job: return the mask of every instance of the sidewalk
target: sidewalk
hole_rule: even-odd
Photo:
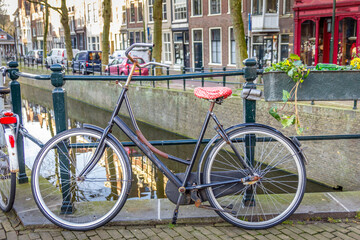
[[[232,226],[226,223],[210,224],[201,224],[197,223],[185,225],[186,224],[179,224],[172,228],[167,225],[147,225],[119,226],[113,226],[107,225],[92,231],[82,232],[68,231],[55,227],[40,228],[28,227],[23,226],[14,212],[5,214],[0,211],[0,239],[19,239],[23,240],[36,239],[58,240],[63,239],[90,239],[94,240],[103,239],[173,239],[181,240],[186,239],[259,239],[307,239],[311,240],[318,239],[360,239],[360,220],[355,218],[347,219],[330,219],[327,221],[289,221],[266,230],[246,230]]]

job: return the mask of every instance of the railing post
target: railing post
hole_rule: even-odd
[[[223,79],[223,85],[225,88],[226,84],[226,77],[224,74]],[[223,67],[223,71],[225,72],[226,71],[226,67]]]
[[[21,92],[20,83],[16,80],[20,77],[15,74],[19,71],[17,68],[19,63],[15,62],[9,62],[8,65],[9,68],[8,73],[9,76],[12,81],[10,82],[11,96],[12,107],[12,111],[19,116],[19,119],[21,125],[22,123],[22,109]],[[23,137],[20,132],[16,140],[17,144],[17,150],[19,166],[18,182],[19,184],[28,182],[28,178],[26,174],[25,164],[24,149],[24,142]]]
[[[184,77],[183,82],[183,91],[186,91],[186,80]],[[182,74],[185,75],[185,68],[183,65],[182,70]]]
[[[51,66],[52,73],[51,74],[51,83],[55,88],[52,92],[54,113],[56,128],[56,132],[57,134],[63,131],[67,130],[67,116],[66,95],[66,91],[62,87],[65,83],[64,78],[64,71],[62,65],[56,64]],[[63,200],[61,209],[61,213],[65,214],[73,212],[73,207],[71,202],[70,183],[70,170],[68,158],[67,156],[68,152],[68,148],[65,146],[58,146],[61,148],[59,152],[60,169],[60,173],[62,194]]]
[[[257,77],[256,60],[254,59],[246,59],[244,62],[245,67],[244,70],[244,77],[247,82],[243,85],[243,89],[256,89],[256,84],[255,86],[254,81]],[[243,98],[243,105],[244,123],[255,123],[256,119],[256,100],[250,100]],[[245,147],[246,161],[250,166],[254,166],[255,147],[256,143],[256,136],[253,134],[247,134],[245,137]],[[249,187],[245,194],[243,201],[244,205],[252,206],[255,204],[255,200],[253,196],[253,188]]]
[[[204,77],[202,77],[201,80],[201,86],[204,87]],[[204,66],[202,66],[201,69],[201,73],[204,73]]]
[[[354,100],[354,102],[353,109],[356,110],[357,108],[357,100]]]
[[[167,88],[170,89],[170,80],[167,80]],[[166,74],[167,72],[167,76],[169,76],[170,72],[169,71],[169,67],[167,67]]]

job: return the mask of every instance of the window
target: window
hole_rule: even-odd
[[[263,11],[262,13],[263,7],[263,0],[253,0],[252,10],[252,14],[255,15],[262,15]]]
[[[192,14],[193,16],[197,16],[202,15],[202,0],[192,0]]]
[[[135,42],[138,43],[140,42],[140,32],[136,32],[135,35]]]
[[[211,47],[210,45],[211,51],[211,63],[220,64],[221,62],[221,30],[219,29],[211,29],[210,31]]]
[[[153,22],[153,8],[154,0],[149,0],[148,4],[149,6],[149,14],[148,12],[149,16],[149,22]]]
[[[96,50],[96,38],[94,37],[92,37],[92,50]]]
[[[167,13],[166,4],[166,0],[163,0],[162,7],[162,14],[163,12],[162,20],[167,20]]]
[[[174,19],[177,20],[182,20],[187,18],[187,13],[186,0],[174,0]]]
[[[130,22],[135,22],[135,4],[136,3],[132,2],[130,4]]]
[[[126,7],[124,4],[122,7],[122,23],[123,25],[126,24]]]
[[[285,34],[284,34],[280,36],[281,40],[280,51],[280,61],[282,61],[286,60],[289,56],[289,35]]]
[[[230,64],[236,64],[236,44],[234,34],[234,29],[232,28],[230,28],[230,49],[229,47],[230,51]]]
[[[163,39],[164,55],[164,61],[167,62],[171,62],[171,48],[170,33],[164,33],[163,35]]]
[[[93,10],[94,22],[98,22],[99,14],[97,7],[97,4],[95,3],[93,3]]]
[[[277,13],[277,8],[278,0],[266,0],[266,13]]]
[[[142,2],[138,2],[138,6],[137,10],[138,16],[138,21],[141,22],[143,21],[143,11]]]
[[[130,36],[129,39],[130,42],[129,42],[131,46],[134,42],[134,32],[130,32],[129,35]]]
[[[220,14],[221,12],[221,0],[210,0],[210,14]]]
[[[92,6],[91,4],[88,4],[88,10],[87,8],[88,12],[88,20],[87,18],[88,21],[86,22],[90,23],[91,22],[91,18]]]
[[[291,5],[290,0],[284,0],[284,4],[283,9],[284,7],[283,13],[286,14],[290,14],[292,9],[291,10]]]
[[[120,48],[121,50],[125,50],[127,46],[127,38],[126,33],[121,33],[120,37],[121,35]]]

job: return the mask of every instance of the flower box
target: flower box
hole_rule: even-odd
[[[360,71],[312,71],[299,87],[297,96],[297,100],[302,101],[322,101],[345,100],[353,100],[360,99]],[[264,86],[264,93],[265,101],[282,101],[283,95],[283,90],[290,92],[296,83],[285,73],[281,72],[268,72],[263,74]]]

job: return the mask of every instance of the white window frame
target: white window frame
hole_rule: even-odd
[[[201,42],[202,44],[202,62],[204,66],[204,33],[203,28],[193,28],[192,31],[192,38],[191,36],[192,43],[192,47],[193,51],[192,52],[192,65],[194,69],[195,67],[195,61],[194,44],[194,31],[196,31],[201,30],[201,34],[202,38]],[[195,42],[199,42],[201,41],[197,41]]]
[[[173,18],[173,22],[182,22],[187,21],[188,13],[188,11],[187,0],[184,1],[185,3],[186,10],[184,12],[186,15],[186,17],[182,19],[176,19],[175,16],[176,12],[175,14],[175,1],[177,0],[172,0],[172,4],[173,2],[172,6],[173,10],[172,8],[173,12],[172,10]],[[182,2],[181,4],[183,4]]]
[[[164,57],[163,55],[164,63],[170,63],[171,65],[172,61],[172,55],[173,57],[172,48],[172,33],[170,32],[163,32],[163,51]],[[169,42],[165,42],[165,34],[167,34],[169,38]],[[166,45],[167,43],[169,47],[169,51],[165,51],[166,49]],[[166,58],[166,54],[169,54],[169,59],[167,62]]]
[[[220,0],[215,0],[215,1],[219,1],[220,3],[220,9],[219,13],[212,14],[211,11],[211,1],[212,1],[214,0],[208,0],[208,16],[217,16],[222,14],[222,8],[221,4],[222,6],[222,1]]]
[[[163,22],[167,22],[168,21],[168,17],[167,4],[167,0],[163,0],[162,3],[162,20]],[[166,19],[164,19],[164,13],[166,13]]]
[[[142,23],[144,19],[144,13],[143,15],[144,11],[144,5],[143,1],[138,1],[136,11],[137,9],[137,21],[138,23]],[[139,18],[140,20],[139,8],[139,4],[143,5],[142,6],[141,12],[142,16],[142,20],[140,22]]]
[[[129,4],[129,9],[128,7],[129,11],[129,16],[130,20],[129,18],[129,23],[134,23],[136,22],[136,18],[135,1],[130,1]],[[135,21],[132,21],[131,6],[133,3],[134,9],[133,7],[134,11],[134,18],[133,20]]]
[[[280,62],[281,60],[281,46],[284,45],[288,45],[288,49],[290,50],[290,46],[291,42],[290,41],[290,37],[293,36],[289,33],[282,33],[284,34],[279,34],[278,47],[278,57],[277,61]],[[282,35],[288,35],[289,37],[289,42],[285,43],[282,42]],[[289,57],[290,53],[290,51],[288,54]]]
[[[234,67],[235,65],[236,67],[236,61],[234,65],[231,61],[232,48],[231,50],[231,30],[232,28],[234,32],[234,30],[233,26],[232,26],[228,28],[228,51],[229,49],[228,54],[228,66]],[[236,51],[235,54],[236,56]]]
[[[87,23],[90,23],[91,21],[92,8],[92,4],[90,3],[89,3],[87,5],[87,12],[88,16]]]
[[[197,0],[200,1],[201,5],[201,14],[199,15],[194,15],[194,4],[193,4],[195,0],[191,0],[191,17],[202,17],[203,15],[203,0]]]
[[[149,23],[153,23],[154,22],[153,19],[154,9],[153,8],[154,0],[148,0],[148,15],[147,13],[148,17],[148,21]],[[151,17],[152,19],[150,19],[150,15]],[[152,9],[152,11],[149,10]],[[151,5],[149,4],[152,3]],[[150,14],[151,11],[151,16]]]
[[[209,42],[208,40],[209,44],[209,65],[213,65],[220,66],[222,65],[222,28],[220,27],[215,27],[213,28],[209,28]],[[212,30],[215,30],[218,29],[220,30],[220,63],[213,63],[212,56],[212,47],[211,34]]]
[[[291,1],[289,0],[283,0],[283,5],[282,14],[285,15],[291,15],[291,10],[290,12],[290,13],[286,13],[286,2]],[[291,9],[291,7],[289,8]]]
[[[97,12],[98,10],[98,7],[96,2],[93,3],[93,8],[94,22],[98,22],[99,18],[99,16],[98,12],[96,14],[96,10]]]
[[[125,25],[127,24],[127,16],[126,9],[126,5],[124,5],[126,4],[122,5],[121,10],[121,16],[122,20],[121,18],[122,23],[120,24]]]

